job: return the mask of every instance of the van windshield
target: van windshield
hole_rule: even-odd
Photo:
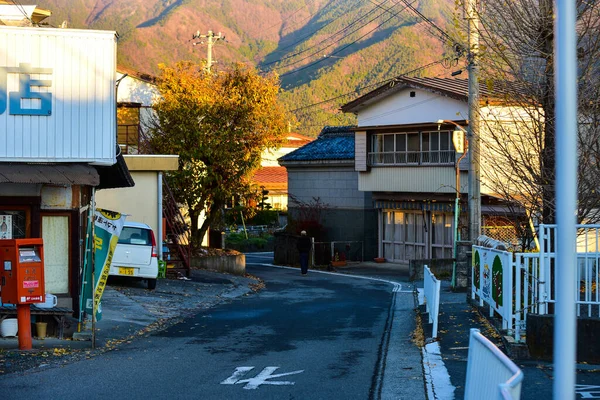
[[[150,231],[148,229],[132,227],[124,227],[119,237],[118,243],[122,244],[143,245],[151,245]]]

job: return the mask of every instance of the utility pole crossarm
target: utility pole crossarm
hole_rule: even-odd
[[[200,34],[199,30],[193,35],[193,39],[197,39],[206,38],[207,48],[207,62],[206,69],[209,73],[212,65],[217,62],[212,60],[212,48],[215,43],[219,40],[225,40],[225,36],[222,36],[221,32],[218,33],[218,35],[215,35],[212,30],[209,30],[207,34]],[[194,42],[193,45],[201,44],[205,42],[201,41],[199,42]]]

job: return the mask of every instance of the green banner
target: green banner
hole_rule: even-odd
[[[93,253],[94,261],[94,287],[92,292],[92,272],[90,266],[91,262],[86,262],[84,267],[83,296],[82,304],[84,304],[83,310],[89,315],[95,315],[97,321],[101,320],[101,299],[109,274],[109,269],[117,242],[125,221],[126,216],[117,212],[100,209],[96,209],[93,220],[94,226],[94,231],[93,244],[93,251],[85,254]],[[93,310],[94,298],[97,309]]]

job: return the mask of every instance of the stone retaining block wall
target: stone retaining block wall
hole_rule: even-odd
[[[245,275],[246,269],[245,254],[240,254],[238,255],[213,256],[192,258],[191,263],[191,268],[199,268],[239,275]]]

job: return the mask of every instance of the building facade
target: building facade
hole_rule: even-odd
[[[454,243],[460,236],[464,239],[468,233],[467,214],[468,158],[464,152],[468,149],[456,149],[452,139],[463,134],[468,124],[468,81],[455,79],[397,77],[392,83],[384,85],[343,106],[342,111],[357,114],[358,125],[355,129],[355,154],[354,165],[358,175],[358,191],[372,193],[373,205],[377,212],[378,237],[377,242],[379,256],[393,262],[406,263],[414,259],[453,259]],[[483,219],[490,223],[501,220],[510,212],[496,195],[481,181]],[[494,94],[482,86],[481,91],[483,121],[497,110]],[[484,160],[485,145],[480,151]]]
[[[322,227],[321,232],[308,232],[319,241],[327,242],[334,241],[363,242],[364,259],[371,259],[377,255],[376,241],[377,235],[376,215],[370,193],[359,190],[358,173],[355,169],[354,156],[354,133],[350,127],[325,127],[316,140],[280,158],[279,163],[287,169],[288,179],[289,204],[288,208],[291,219],[304,218],[301,214],[304,210],[314,208],[319,210],[318,222]]]
[[[116,44],[116,32],[67,29],[39,28],[28,26],[0,26],[0,42],[4,43],[6,51],[0,52],[0,216],[10,224],[10,235],[4,238],[44,238],[45,292],[58,295],[59,306],[68,307],[78,311],[79,297],[88,214],[92,211],[94,194],[97,190],[133,186],[134,182],[117,147],[116,138],[116,100],[115,96]]]

